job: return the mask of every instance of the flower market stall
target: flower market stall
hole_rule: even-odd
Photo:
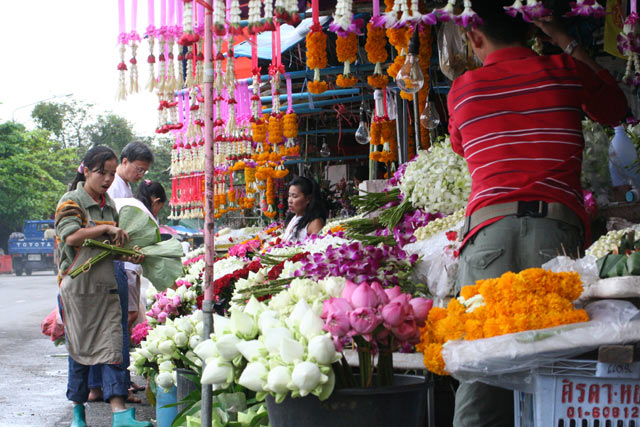
[[[158,133],[172,135],[170,219],[204,218],[205,245],[183,257],[183,273],[168,290],[148,289],[146,322],[135,327],[132,370],[153,380],[160,393],[180,385],[183,371],[199,388],[181,398],[182,409],[168,425],[363,425],[436,425],[434,387],[424,380],[450,376],[461,382],[479,381],[518,391],[520,425],[553,425],[533,413],[550,402],[540,397],[546,392],[555,365],[599,348],[640,342],[637,330],[638,265],[635,216],[619,230],[604,231],[577,261],[555,254],[540,268],[529,268],[463,286],[456,284],[462,229],[472,188],[472,175],[466,160],[456,153],[445,126],[447,81],[478,65],[462,33],[483,23],[468,0],[434,5],[406,0],[336,1],[147,0],[147,89],[158,95]],[[583,205],[595,219],[598,205],[609,217],[633,207],[638,195],[633,173],[609,147],[609,137],[600,125],[584,119]],[[321,232],[294,244],[282,237],[289,177],[316,173],[328,182],[327,162],[348,163],[339,192],[341,216],[328,220]],[[600,389],[638,390],[637,361],[612,357],[588,363],[589,404],[601,398]],[[136,30],[137,1],[132,1],[132,30],[127,32],[125,1],[120,0],[120,97],[138,91],[137,50],[142,41]],[[624,28],[605,27],[605,32],[620,36],[614,46],[622,59],[621,77],[627,85],[638,85],[635,0],[626,14],[611,0],[606,9],[627,17]],[[614,419],[613,411],[632,411],[636,402],[609,398],[608,415],[571,397],[562,416],[579,421],[587,410],[601,421]],[[602,25],[604,7],[592,0],[564,4],[568,16]],[[528,22],[552,14],[545,1],[515,1],[506,11]],[[365,166],[366,187],[376,179],[383,191],[349,195],[358,165]],[[614,380],[595,371],[623,364],[633,373]],[[625,144],[634,146],[639,131],[630,123]],[[354,415],[326,409],[348,401]],[[630,203],[615,198],[611,183],[617,170],[620,180],[612,183]],[[418,375],[399,375],[399,367]],[[127,46],[133,57],[125,63]],[[541,39],[533,47],[543,51]]]

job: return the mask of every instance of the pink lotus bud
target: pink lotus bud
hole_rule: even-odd
[[[162,296],[159,300],[158,298],[157,305],[162,308],[166,306],[170,301],[166,296]]]
[[[359,285],[357,285],[353,282],[347,279],[342,293],[342,297],[348,301],[351,301],[351,298],[353,293],[357,287]]]
[[[381,313],[383,319],[386,325],[393,327],[398,326],[406,320],[408,310],[406,306],[399,301],[395,301],[388,304],[383,307]]]
[[[323,329],[331,333],[335,337],[340,337],[345,336],[351,328],[348,316],[346,312],[335,311],[328,314],[325,324]]]
[[[381,317],[377,316],[373,308],[367,307],[361,307],[349,313],[349,320],[352,327],[357,334],[371,334],[382,321]]]
[[[168,314],[173,314],[176,310],[175,306],[173,304],[169,303],[164,308],[164,312]]]
[[[408,307],[411,299],[411,295],[403,293],[401,293],[401,294],[391,299],[390,303],[397,302],[398,302]]]
[[[165,323],[166,320],[168,316],[168,314],[164,312],[163,312],[159,314],[157,318],[159,323]]]
[[[355,308],[364,307],[376,307],[379,301],[378,297],[373,289],[368,284],[363,282],[355,289],[351,297],[351,303]]]
[[[392,288],[388,289],[384,289],[384,291],[387,295],[390,301],[391,300],[392,300],[399,295],[402,294],[402,291],[400,287],[396,285]]]
[[[154,305],[151,310],[151,316],[157,318],[157,317],[162,311],[162,310],[159,306],[155,305]]]
[[[415,337],[418,332],[418,328],[414,319],[410,320],[407,320],[398,326],[399,327],[392,328],[392,332],[399,341],[406,341],[411,339]]]
[[[413,310],[415,321],[420,325],[424,324],[428,316],[428,314],[433,305],[433,300],[421,297],[417,297],[410,300],[409,302]]]
[[[180,296],[176,295],[175,295],[172,300],[174,306],[176,306],[180,305],[181,301],[181,300]]]
[[[329,314],[337,312],[342,312],[346,313],[353,310],[353,308],[347,300],[343,298],[331,298],[323,302],[323,310],[321,316],[325,320]]]
[[[382,287],[379,282],[375,281],[371,283],[371,287],[374,291],[378,297],[379,303],[385,305],[386,303],[387,305],[390,300],[389,298]]]

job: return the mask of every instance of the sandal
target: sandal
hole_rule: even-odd
[[[130,392],[135,393],[146,390],[146,388],[147,387],[138,385],[132,382],[131,381],[131,386],[129,389]]]
[[[142,403],[142,400],[139,398],[130,393],[127,398],[126,401],[128,403],[138,404]]]

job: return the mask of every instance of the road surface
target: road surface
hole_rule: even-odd
[[[32,276],[0,275],[0,427],[26,426],[43,427],[62,427],[69,426],[72,418],[72,406],[65,396],[67,376],[67,353],[64,346],[56,347],[40,330],[41,321],[56,307],[57,284],[53,272],[34,272]],[[108,403],[88,403],[87,414],[88,424],[93,427],[110,427],[112,422]],[[141,405],[134,405],[138,419],[151,419],[155,410],[145,402]],[[136,383],[142,383],[143,379],[137,378]],[[144,393],[136,393],[141,399]]]

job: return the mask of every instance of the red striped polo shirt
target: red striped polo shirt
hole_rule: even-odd
[[[580,183],[582,155],[584,144],[581,122],[584,112],[594,120],[607,125],[617,125],[625,115],[627,106],[625,97],[610,74],[604,70],[596,74],[586,65],[568,55],[540,56],[528,48],[517,47],[501,49],[487,56],[482,68],[467,72],[454,81],[448,97],[448,108],[450,113],[449,128],[453,150],[466,159],[472,179],[472,188],[466,212],[467,216],[485,206],[509,202],[538,200],[563,203],[581,217],[587,231],[589,221],[584,209],[582,189]],[[501,218],[496,218],[479,225],[467,235],[465,241],[483,227]]]

